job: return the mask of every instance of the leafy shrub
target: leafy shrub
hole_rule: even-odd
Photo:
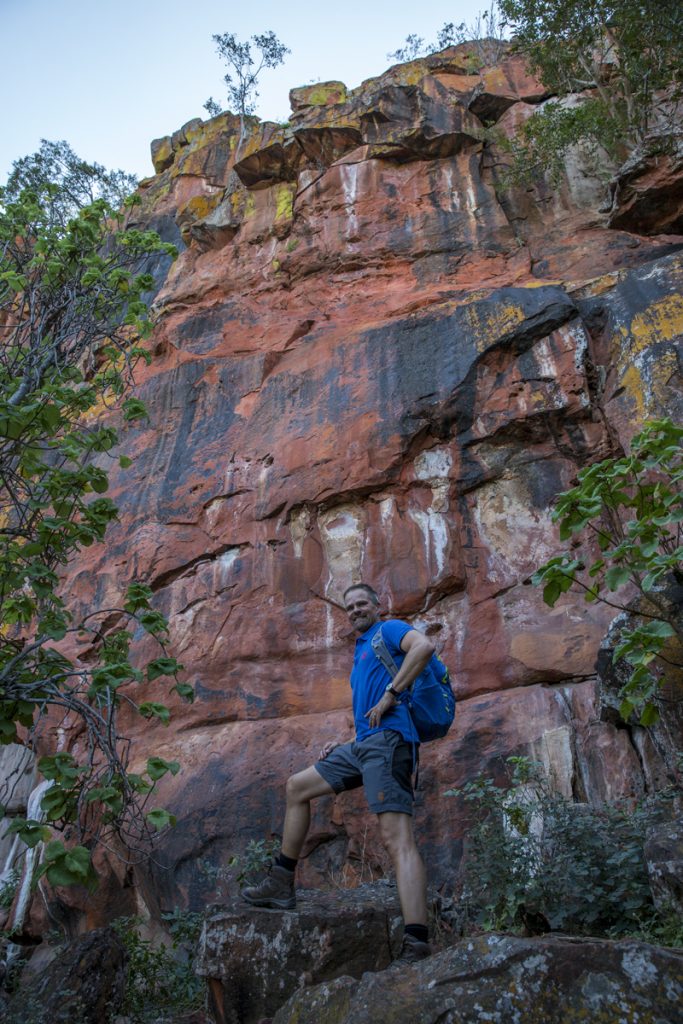
[[[487,930],[519,928],[531,919],[542,924],[538,930],[563,930],[575,933],[617,935],[640,932],[645,928],[670,927],[653,907],[643,849],[647,832],[652,825],[667,816],[664,797],[633,809],[608,803],[597,807],[572,803],[551,790],[538,765],[523,758],[509,758],[510,788],[502,787],[481,776],[457,790],[449,790],[447,795],[458,795],[474,808],[475,822],[469,835],[460,883],[462,900],[467,904],[470,920]]]
[[[203,920],[200,914],[184,912],[175,907],[173,913],[161,915],[169,928],[171,941],[169,946],[142,938],[140,931],[140,919],[122,918],[113,924],[127,951],[129,957],[124,1002],[120,1012],[134,1024],[150,1024],[175,1019],[180,1014],[198,1009],[205,1004],[205,983],[192,971],[192,958]]]
[[[205,860],[199,862],[199,869],[222,896],[231,894],[234,887],[241,888],[247,883],[251,882],[268,868],[274,859],[280,848],[280,839],[260,839],[248,841],[242,854],[235,854],[229,858],[226,866],[216,866]]]
[[[629,677],[621,691],[621,715],[626,721],[635,709],[641,710],[641,725],[652,725],[657,718],[656,695],[665,681],[665,670],[671,667],[671,652],[663,650],[669,641],[683,642],[680,608],[666,595],[667,584],[671,579],[681,582],[683,554],[683,427],[665,419],[648,421],[633,438],[629,454],[590,465],[579,472],[577,486],[557,496],[553,520],[559,523],[559,537],[567,550],[549,559],[532,577],[533,584],[543,586],[543,601],[551,607],[571,588],[583,590],[586,602],[601,601],[623,612],[633,610],[613,595],[627,587],[627,600],[635,593],[641,595],[633,627],[622,626],[612,659],[630,665]]]
[[[0,909],[9,909],[13,902],[20,880],[20,872],[14,867],[9,873],[6,879],[0,882]]]

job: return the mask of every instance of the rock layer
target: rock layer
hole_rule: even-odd
[[[274,1024],[385,1024],[398,1020],[409,1020],[414,1024],[504,1024],[521,1019],[527,1024],[577,1024],[586,1020],[608,1024],[620,1024],[625,1020],[638,1024],[656,1020],[660,1024],[677,1024],[683,992],[683,957],[679,951],[662,949],[637,942],[600,942],[596,940],[549,937],[529,939],[490,935],[464,941],[416,966],[365,975],[359,983],[347,976],[297,993],[275,1015]]]

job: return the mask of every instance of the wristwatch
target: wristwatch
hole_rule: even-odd
[[[394,698],[398,699],[401,695],[399,691],[395,690],[392,683],[390,683],[385,687],[385,692],[391,693]]]

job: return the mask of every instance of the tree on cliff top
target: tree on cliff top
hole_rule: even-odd
[[[0,744],[18,742],[45,752],[37,767],[50,784],[41,801],[48,828],[38,820],[13,819],[6,833],[17,833],[29,847],[50,838],[52,828],[62,831],[69,842],[49,841],[41,869],[53,884],[91,883],[93,874],[88,846],[103,832],[137,840],[171,820],[167,812],[144,807],[158,777],[178,767],[153,756],[138,776],[126,771],[127,741],[118,732],[117,713],[122,704],[147,717],[169,718],[166,706],[152,702],[137,704],[126,685],[170,675],[180,696],[191,698],[191,688],[175,679],[179,666],[165,649],[166,621],[152,606],[150,589],[134,582],[118,607],[78,613],[75,598],[60,587],[60,572],[72,556],[101,539],[118,510],[108,497],[107,463],[116,459],[124,469],[132,460],[113,454],[119,440],[115,429],[98,418],[102,409],[120,408],[125,422],[146,415],[143,404],[128,394],[136,361],[151,358],[143,343],[153,327],[142,295],[153,285],[149,274],[139,272],[142,260],[154,253],[176,254],[154,234],[127,226],[127,208],[116,210],[102,197],[67,218],[66,211],[79,205],[81,193],[44,180],[43,167],[20,162],[32,187],[22,187],[15,168],[11,190],[0,189],[0,622]],[[67,751],[49,753],[60,726],[71,726],[78,735],[79,760]],[[155,639],[160,654],[143,666],[134,648],[146,634]],[[82,653],[66,655],[75,642]]]
[[[243,138],[245,129],[245,118],[253,113],[258,95],[257,87],[259,75],[264,68],[275,68],[284,62],[285,56],[291,52],[276,36],[272,30],[262,34],[252,36],[250,41],[241,43],[233,33],[216,34],[212,37],[217,46],[218,55],[227,63],[229,70],[224,77],[230,104],[234,106],[240,117],[241,134]],[[222,110],[212,97],[203,105],[212,116],[216,116]],[[252,54],[252,44],[256,54]]]
[[[466,43],[472,43],[472,50],[467,56],[467,60],[473,72],[496,63],[509,47],[505,26],[501,18],[496,0],[491,0],[489,9],[480,11],[472,23],[445,23],[439,31],[436,40],[430,44],[415,34],[408,34],[402,47],[386,55],[388,59],[404,63],[449,47]]]
[[[499,0],[500,8],[514,34],[516,49],[526,56],[530,68],[559,100],[579,92],[582,96],[569,106],[552,100],[525,122],[514,150],[519,165],[561,168],[566,149],[582,140],[604,149],[619,162],[636,148],[648,143],[660,151],[667,146],[669,133],[681,130],[681,101],[683,97],[683,5],[659,0]]]

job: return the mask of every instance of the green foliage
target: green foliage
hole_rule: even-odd
[[[552,607],[561,596],[573,587],[582,589],[587,602],[601,601],[626,611],[625,605],[617,603],[611,594],[626,587],[642,596],[635,627],[623,625],[614,653],[614,662],[625,661],[631,668],[630,678],[622,690],[621,714],[626,720],[634,710],[641,709],[641,724],[650,724],[658,717],[654,699],[665,680],[663,648],[674,635],[681,641],[680,616],[662,591],[668,578],[680,579],[683,554],[683,496],[680,483],[683,478],[683,428],[666,419],[651,421],[633,438],[630,455],[604,460],[580,471],[577,486],[558,496],[552,519],[559,523],[559,537],[569,548],[548,560],[532,577],[533,584],[543,586],[543,600]]]
[[[222,107],[210,96],[203,105],[203,107],[207,112],[211,118],[215,117],[221,114],[223,111]]]
[[[546,172],[554,186],[558,186],[566,171],[566,154],[570,147],[581,143],[584,155],[597,165],[602,150],[616,158],[622,153],[623,139],[620,127],[608,114],[603,103],[590,96],[568,106],[552,99],[520,125],[514,137],[508,137],[494,128],[488,130],[488,136],[502,152],[513,157],[501,180],[504,186],[529,184],[536,172]]]
[[[680,4],[662,4],[657,0],[500,0],[499,6],[515,36],[515,48],[525,55],[531,71],[540,77],[551,93],[560,98],[583,93],[569,109],[554,102],[531,116],[513,144],[513,177],[527,175],[536,168],[549,169],[556,178],[559,164],[570,146],[585,141],[594,150],[599,146],[618,162],[655,133],[661,146],[679,122],[683,85],[683,9]]]
[[[216,44],[218,54],[227,63],[229,70],[224,76],[229,102],[234,106],[240,117],[242,135],[244,135],[246,117],[254,112],[258,92],[257,87],[259,76],[264,68],[273,69],[284,63],[285,56],[291,52],[276,36],[272,30],[261,34],[255,34],[249,41],[241,43],[233,33],[216,34],[211,37]],[[220,106],[214,102],[213,98],[209,98],[203,106],[212,117],[222,112]]]
[[[249,840],[242,854],[231,855],[226,866],[216,866],[207,861],[199,861],[198,866],[209,882],[213,886],[224,896],[231,895],[234,887],[240,888],[256,879],[269,868],[280,849],[280,839],[267,839]]]
[[[14,867],[0,883],[0,909],[6,910],[10,908],[13,902],[20,880],[20,872]]]
[[[153,329],[144,295],[153,283],[140,264],[152,254],[176,255],[155,233],[129,227],[126,209],[117,212],[103,197],[78,210],[81,178],[104,189],[103,169],[74,164],[70,149],[66,155],[67,171],[57,183],[42,180],[50,162],[45,159],[16,163],[12,188],[0,190],[0,620],[0,744],[22,740],[31,745],[51,713],[81,719],[84,755],[79,763],[66,752],[43,756],[38,767],[51,784],[42,797],[42,811],[52,829],[69,830],[71,849],[54,840],[42,868],[53,884],[91,884],[90,851],[78,843],[114,831],[124,838],[148,833],[143,806],[156,781],[149,775],[136,776],[126,773],[126,743],[117,730],[117,712],[122,701],[135,709],[131,686],[166,675],[182,697],[191,697],[190,688],[176,680],[181,667],[166,651],[167,621],[152,605],[153,594],[145,585],[132,583],[121,608],[108,608],[79,617],[59,581],[64,566],[83,548],[102,541],[118,510],[108,496],[108,469],[119,441],[117,431],[97,418],[101,411],[119,408],[128,422],[147,414],[140,400],[127,397],[137,360],[150,357],[141,343]],[[41,821],[15,819],[9,829],[31,846],[50,836]],[[147,665],[137,666],[134,637],[152,636],[161,650]],[[77,662],[63,654],[58,642],[76,635],[88,656]],[[18,191],[20,180],[31,180],[32,188]],[[132,461],[121,455],[116,460],[124,467]]]
[[[53,840],[47,844],[43,853],[43,859],[35,877],[46,876],[51,885],[56,886],[83,885],[93,890],[97,883],[96,875],[93,868],[89,850],[82,846],[73,846],[67,849],[61,841]],[[57,790],[53,790],[47,792],[57,794]]]
[[[264,872],[271,864],[280,847],[279,839],[260,839],[258,840],[250,840],[246,845],[244,852],[240,855],[233,855],[228,862],[229,867],[235,870],[237,883],[241,885],[245,882],[248,882]]]
[[[205,983],[192,972],[192,960],[202,923],[201,915],[181,911],[176,907],[173,913],[161,915],[170,933],[170,943],[166,945],[142,938],[140,931],[141,920],[122,917],[113,924],[128,953],[128,963],[125,994],[121,1013],[133,1024],[152,1024],[200,1009],[205,1001]]]
[[[52,215],[63,226],[82,209],[98,199],[102,199],[115,208],[120,208],[137,186],[137,178],[120,170],[109,171],[99,163],[90,164],[80,158],[64,140],[55,142],[42,139],[40,149],[35,153],[15,161],[5,186],[5,199],[11,201],[18,200],[22,192],[27,189],[37,194],[42,193],[47,186],[58,186],[52,206]]]
[[[545,921],[551,930],[565,930],[577,934],[607,934],[611,936],[637,932],[659,920],[652,901],[643,851],[647,830],[666,815],[663,801],[633,808],[605,804],[598,807],[574,804],[553,792],[539,770],[540,766],[523,758],[509,758],[509,784],[501,787],[481,776],[458,790],[451,790],[445,795],[461,797],[473,809],[474,823],[468,834],[462,878],[462,896],[475,923],[488,930],[520,928],[529,916]]]

